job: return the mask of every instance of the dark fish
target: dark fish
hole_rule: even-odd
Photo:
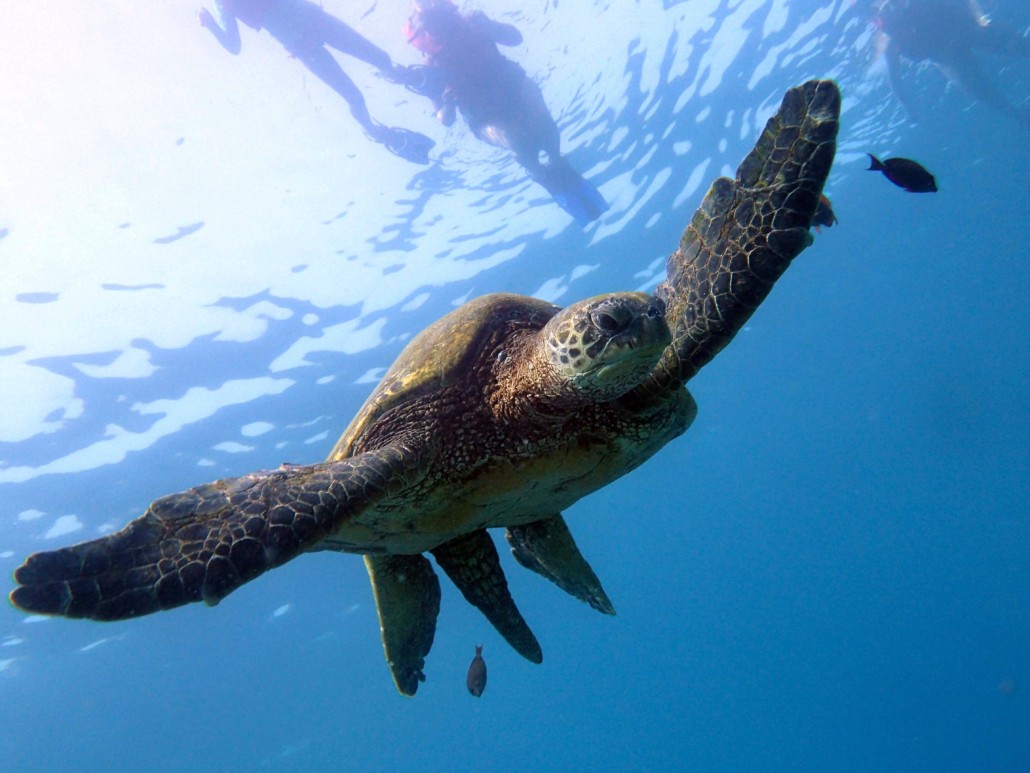
[[[821,227],[830,227],[838,222],[838,220],[832,208],[830,199],[821,193],[817,208],[812,220],[812,225],[818,233]]]
[[[487,668],[484,660],[482,656],[482,645],[475,645],[475,655],[468,669],[466,684],[469,691],[474,697],[480,697],[485,689],[487,678]]]
[[[882,162],[871,154],[867,154],[872,161],[868,171],[882,171],[891,182],[909,192],[936,192],[938,189],[933,175],[917,162],[904,158],[892,158]]]

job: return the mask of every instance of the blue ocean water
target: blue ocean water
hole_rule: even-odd
[[[690,383],[701,411],[692,429],[640,469],[574,506],[565,517],[619,612],[606,618],[506,559],[511,591],[545,650],[542,666],[522,661],[447,581],[426,681],[412,700],[397,695],[383,659],[375,610],[360,558],[322,553],[304,556],[236,591],[214,609],[199,605],[114,624],[32,618],[8,606],[0,616],[0,770],[1025,770],[1030,764],[1030,593],[1025,230],[1030,214],[1030,134],[975,103],[930,67],[907,68],[928,113],[913,125],[890,96],[864,3],[783,0],[482,3],[489,15],[519,26],[525,42],[508,51],[540,84],[574,166],[600,187],[612,209],[586,228],[575,223],[503,153],[435,123],[428,102],[375,76],[366,64],[339,56],[378,119],[425,133],[437,142],[430,167],[411,165],[366,140],[341,101],[266,34],[243,28],[243,52],[232,58],[199,26],[191,4],[77,4],[40,0],[9,9],[0,38],[0,126],[0,568],[6,579],[25,556],[118,529],[156,497],[224,476],[321,459],[409,337],[465,299],[503,289],[565,303],[603,291],[652,287],[712,178],[735,169],[787,88],[811,77],[835,77],[846,96],[837,162],[827,189],[841,222],[817,235],[737,339]],[[401,34],[408,3],[322,4],[405,65],[419,61]],[[937,175],[938,194],[907,194],[866,169],[865,152],[916,157]],[[1030,100],[1030,61],[984,55],[985,69],[1014,103]],[[483,643],[490,683],[480,700],[463,683],[475,644]],[[1024,3],[984,3],[994,22],[1030,28]]]

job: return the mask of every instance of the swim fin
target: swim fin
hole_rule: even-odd
[[[608,205],[597,188],[574,170],[565,159],[561,158],[544,168],[544,173],[536,175],[536,179],[546,188],[558,205],[580,223],[584,225],[596,219],[608,209]]]
[[[552,192],[552,196],[558,205],[580,223],[584,225],[596,219],[607,210],[609,206],[598,189],[584,178],[580,178],[576,186],[565,191]]]

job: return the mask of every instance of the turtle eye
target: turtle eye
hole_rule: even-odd
[[[591,313],[591,318],[596,327],[604,333],[608,335],[615,335],[625,330],[633,319],[633,315],[626,309],[620,306],[616,306],[606,309],[597,309]]]
[[[648,304],[645,313],[647,317],[652,319],[664,317],[666,312],[666,305],[664,301],[658,298],[653,298]]]

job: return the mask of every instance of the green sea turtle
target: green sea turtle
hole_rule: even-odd
[[[598,579],[577,548],[560,513],[574,502],[637,467],[689,426],[697,409],[684,384],[733,338],[795,256],[811,243],[809,228],[834,157],[841,95],[832,81],[814,81],[790,90],[734,179],[717,179],[695,214],[654,295],[628,291],[591,298],[564,309],[529,297],[501,293],[473,300],[434,323],[410,342],[334,447],[325,463],[282,467],[210,483],[156,500],[142,516],[110,536],[30,557],[16,572],[12,603],[30,612],[107,620],[137,616],[201,600],[213,604],[244,583],[306,551],[327,550],[363,554],[373,587],[387,660],[400,693],[415,694],[433,638],[440,599],[439,583],[426,552],[517,651],[533,662],[541,662],[541,648],[511,598],[488,527],[504,527],[515,559],[606,614],[614,610]]]

